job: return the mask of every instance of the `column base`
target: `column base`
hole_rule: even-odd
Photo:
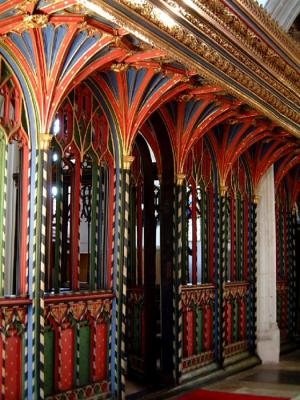
[[[257,332],[257,353],[263,364],[264,363],[278,363],[280,354],[280,333],[279,329],[276,323],[267,330]]]

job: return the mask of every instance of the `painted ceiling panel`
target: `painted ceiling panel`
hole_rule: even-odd
[[[30,66],[32,70],[36,71],[36,62],[35,57],[32,50],[32,46],[28,47],[27,43],[32,39],[28,38],[28,33],[23,33],[25,34],[21,35],[14,33],[10,33],[9,36],[13,42],[21,52],[27,61]]]

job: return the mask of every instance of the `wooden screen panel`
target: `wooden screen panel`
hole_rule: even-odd
[[[88,384],[90,380],[90,346],[91,342],[90,327],[88,326],[84,326],[80,328],[80,351],[79,370],[80,386],[83,386]]]
[[[108,358],[107,360],[108,338],[108,327],[106,323],[101,323],[96,325],[96,360],[95,381],[101,381],[107,379],[107,366]]]
[[[54,332],[49,330],[45,332],[45,339],[44,337],[45,343],[45,386],[44,391],[45,389],[45,395],[47,396],[53,393],[54,391],[54,381],[55,359],[54,361],[55,353],[55,343]]]
[[[22,337],[17,335],[15,331],[14,334],[15,335],[7,337],[6,344],[6,354],[5,387],[5,400],[17,400],[22,398],[21,390],[22,388]]]
[[[74,332],[73,328],[69,328],[62,330],[61,337],[61,375],[59,378],[59,391],[65,391],[70,389],[73,387],[74,377]]]

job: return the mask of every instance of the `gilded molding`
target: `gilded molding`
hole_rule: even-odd
[[[231,63],[220,54],[198,38],[189,31],[176,23],[171,26],[167,24],[165,26],[162,20],[158,20],[157,14],[152,12],[154,6],[147,1],[149,0],[144,0],[143,4],[129,0],[115,0],[130,8],[139,14],[143,18],[154,24],[176,39],[223,72],[228,76],[256,95],[271,106],[292,121],[299,125],[300,121],[299,113],[295,111],[283,101],[252,79],[245,75],[245,73],[236,66]],[[168,53],[172,52],[173,57],[176,57],[177,61],[181,62],[188,68],[200,74],[209,80],[213,84],[221,85],[225,87],[228,93],[241,98],[274,121],[295,135],[299,137],[299,129],[288,122],[283,121],[264,106],[235,87],[227,83],[224,79],[216,77],[212,72],[185,56],[174,48],[170,51],[170,47],[156,36],[141,29],[136,23],[132,23],[129,18],[125,16],[111,7],[109,7],[109,11],[112,15],[115,21],[121,23],[128,30],[139,37],[141,34],[145,37],[147,42],[152,44]],[[98,0],[97,3],[104,6],[103,0]]]
[[[221,185],[220,188],[220,193],[221,197],[225,197],[228,189],[228,186],[224,185]]]
[[[23,30],[37,28],[41,28],[45,27],[48,23],[48,17],[47,15],[39,14],[36,14],[32,15],[25,15],[23,18],[22,28]]]
[[[41,133],[39,137],[39,149],[42,150],[46,151],[48,150],[52,139],[52,135],[48,133]]]
[[[278,44],[295,62],[299,63],[300,55],[300,49],[298,43],[294,41],[292,37],[286,33],[270,15],[266,11],[263,7],[256,2],[251,0],[234,0],[234,2],[240,6],[245,12],[251,16],[264,31],[268,33],[269,36],[276,40]]]
[[[254,195],[253,198],[253,203],[257,205],[258,204],[260,200],[260,196],[258,195]]]
[[[178,186],[182,186],[184,182],[185,176],[187,175],[183,174],[177,174],[177,184]]]
[[[123,169],[128,170],[130,170],[131,165],[135,158],[134,156],[126,155],[124,155],[123,158]]]
[[[257,64],[252,61],[250,57],[240,52],[237,45],[234,45],[224,37],[220,35],[220,33],[214,26],[209,24],[208,22],[201,18],[200,14],[198,18],[196,18],[181,7],[177,6],[181,14],[196,27],[204,33],[217,44],[219,45],[238,60],[244,65],[279,92],[280,92],[287,98],[296,104],[300,106],[300,99],[297,94],[293,92],[294,86],[294,82],[285,82],[289,84],[289,89],[283,84],[266,72],[265,69],[258,68]],[[268,63],[268,67],[273,67],[274,59],[277,55],[272,52],[271,54],[269,49],[269,60],[266,61],[266,56],[260,56],[260,62],[264,64]],[[173,7],[177,4],[172,0],[167,0],[168,4]]]
[[[218,23],[227,31],[234,35],[238,40],[239,45],[245,46],[255,57],[259,57],[262,62],[266,65],[285,81],[285,83],[290,83],[290,89],[295,91],[295,86],[300,88],[300,80],[299,73],[284,60],[251,29],[236,15],[229,9],[231,8],[225,6],[221,0],[189,0],[192,2],[209,16],[214,24]],[[300,54],[296,62],[300,63]],[[281,47],[286,48],[283,44]]]

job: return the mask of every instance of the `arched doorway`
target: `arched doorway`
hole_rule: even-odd
[[[154,150],[146,133],[137,135],[133,150],[134,160],[131,167],[129,249],[127,287],[127,313],[126,336],[127,376],[127,393],[132,393],[130,381],[143,382],[147,387],[156,388],[171,382],[172,376],[172,271],[173,256],[172,243],[173,232],[172,228],[173,220],[173,169],[169,167],[172,160],[168,138],[162,127],[157,131],[158,115],[151,125],[152,132],[160,133],[164,139],[155,139],[156,145]],[[159,141],[165,142],[163,146]]]

